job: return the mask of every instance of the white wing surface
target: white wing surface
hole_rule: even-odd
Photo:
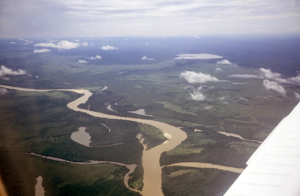
[[[225,194],[224,196],[300,196],[300,102],[288,116],[281,121],[268,137],[255,152],[247,162],[247,167]]]

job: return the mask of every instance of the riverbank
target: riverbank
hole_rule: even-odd
[[[144,150],[142,158],[142,164],[144,171],[144,175],[143,180],[144,186],[141,194],[146,196],[151,195],[163,196],[161,184],[162,184],[161,169],[159,161],[161,153],[171,150],[177,146],[183,141],[187,138],[187,134],[178,127],[171,126],[165,123],[159,122],[153,120],[141,119],[129,117],[124,117],[111,115],[98,112],[91,111],[84,109],[78,108],[79,104],[83,104],[93,95],[89,90],[81,89],[68,89],[46,90],[28,89],[24,88],[12,87],[4,85],[0,85],[2,87],[15,90],[24,91],[38,92],[61,91],[71,91],[84,95],[79,98],[67,104],[67,107],[75,111],[86,113],[90,115],[95,117],[112,119],[125,120],[142,123],[153,126],[157,128],[165,134],[171,135],[171,139],[167,140],[169,141],[161,144],[148,150]],[[105,86],[102,90],[108,89]]]

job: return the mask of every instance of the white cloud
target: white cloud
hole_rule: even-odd
[[[2,88],[0,88],[0,96],[5,95],[9,93],[7,90],[8,89]]]
[[[209,105],[204,107],[205,110],[209,110],[213,108],[213,106]]]
[[[114,46],[111,46],[108,45],[104,46],[100,49],[105,50],[117,50],[118,48]]]
[[[264,84],[265,88],[269,90],[270,89],[274,90],[284,95],[286,94],[286,92],[284,88],[282,88],[284,87],[278,84],[278,83],[274,81],[270,81],[266,79],[263,81],[263,86]]]
[[[200,54],[181,54],[176,56],[179,56],[173,59],[209,59],[220,58],[224,58],[221,56],[216,55],[212,54],[209,54],[204,53]]]
[[[102,59],[102,57],[98,55],[94,56],[96,57],[90,57],[89,59],[93,60],[97,59],[98,60]]]
[[[36,47],[49,47],[61,49],[73,49],[79,47],[79,44],[78,43],[70,42],[66,40],[64,40],[57,43],[58,44],[50,43],[40,43],[33,45]]]
[[[279,83],[286,83],[296,85],[300,85],[300,75],[294,77],[286,78],[282,78],[282,75],[279,73],[273,72],[269,69],[260,68],[259,70],[264,77],[268,79],[273,80]]]
[[[190,93],[191,99],[195,101],[203,101],[206,97],[200,92],[202,88],[202,87],[197,88],[199,89],[194,89],[193,92]]]
[[[272,80],[278,83],[283,83],[296,85],[300,85],[300,75],[293,77],[287,78],[283,78],[281,74],[279,73],[273,72],[269,69],[261,68],[259,70],[259,76],[250,74],[235,74],[229,75],[230,77],[239,78],[258,78]]]
[[[83,42],[79,44],[82,46],[88,46],[88,42]]]
[[[147,56],[144,56],[140,59],[143,60],[154,60],[154,58],[147,58]]]
[[[12,69],[8,68],[3,65],[1,65],[0,73],[0,77],[7,75],[22,75],[26,74],[26,71],[21,69],[20,69],[17,71],[12,71]]]
[[[224,71],[220,68],[216,68],[215,71]]]
[[[24,41],[26,44],[33,43],[33,41],[29,40],[24,40]]]
[[[221,61],[216,62],[218,63],[216,64],[227,65],[231,65],[233,64],[229,61],[225,59]]]
[[[88,63],[86,60],[78,60],[78,62],[83,64]]]
[[[88,0],[69,0],[61,1],[57,0],[47,1],[42,1],[30,0],[25,3],[14,3],[22,1],[1,1],[1,7],[6,12],[1,12],[2,16],[1,25],[2,35],[7,34],[12,37],[16,37],[17,35],[50,37],[69,36],[114,36],[166,36],[174,34],[191,36],[192,35],[215,34],[237,34],[270,33],[274,32],[279,33],[299,33],[299,5],[297,0],[285,1],[263,1],[259,0],[243,1],[214,1],[210,0],[194,1],[171,0],[137,1],[101,0],[102,1]],[[82,28],[83,23],[87,25],[87,28]],[[33,19],[38,16],[38,20]],[[256,29],[260,29],[259,33]]]
[[[299,94],[295,92],[295,95],[298,100],[300,100],[300,95]]]
[[[300,75],[297,76],[293,77],[292,77],[288,79],[289,82],[293,84],[300,85]]]
[[[144,43],[147,45],[150,43],[146,42]]]
[[[35,53],[39,53],[50,52],[50,50],[48,49],[42,49],[38,50],[40,49],[36,49],[32,52]]]
[[[277,73],[273,72],[269,69],[260,68],[259,70],[264,77],[268,79],[275,80],[276,82],[283,83],[287,83],[288,81],[286,79],[282,78],[281,74],[279,73]]]
[[[181,72],[180,76],[185,79],[190,83],[202,83],[211,82],[209,81],[214,82],[218,82],[219,80],[215,77],[214,77],[209,74],[204,74],[200,72],[198,73],[191,71],[186,71],[182,73]]]
[[[224,96],[219,98],[221,100],[225,100],[227,98]]]
[[[269,69],[260,68],[259,70],[265,77],[269,79],[272,79],[276,78],[281,77],[281,74],[277,73],[274,73]]]
[[[248,99],[244,97],[240,97],[239,100],[246,101],[248,101]]]
[[[229,75],[229,77],[240,78],[262,78],[260,77],[255,75],[249,74],[231,74],[233,75]]]

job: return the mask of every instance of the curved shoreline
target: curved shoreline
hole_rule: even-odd
[[[61,162],[72,163],[70,164],[85,165],[102,164],[112,164],[116,165],[123,166],[127,167],[129,170],[130,171],[126,173],[124,177],[124,183],[127,188],[133,191],[138,192],[140,191],[133,189],[128,185],[129,175],[134,172],[134,171],[137,166],[136,164],[132,164],[128,165],[122,163],[107,161],[95,161],[91,160],[90,162],[79,162],[69,161],[64,159],[47,156],[34,153],[25,153],[27,154],[40,157],[46,159]]]
[[[163,196],[162,187],[161,188],[162,182],[162,173],[159,161],[161,153],[171,150],[177,146],[183,141],[187,138],[187,134],[178,127],[175,127],[165,123],[159,122],[152,120],[145,119],[141,119],[129,117],[116,116],[88,110],[78,108],[78,105],[85,103],[92,94],[89,90],[80,89],[78,90],[67,90],[72,91],[83,94],[83,96],[67,104],[67,107],[75,111],[82,112],[86,113],[92,116],[103,118],[115,119],[120,120],[127,120],[147,124],[155,127],[159,129],[164,133],[171,135],[171,138],[165,143],[159,145],[148,150],[143,150],[142,160],[142,164],[144,171],[144,180],[143,178],[144,186],[141,194],[145,196],[149,195],[150,196],[154,195],[159,196]]]
[[[163,166],[162,168],[167,167],[178,166],[185,167],[202,168],[208,168],[221,170],[228,171],[236,173],[241,173],[245,170],[242,168],[238,168],[225,166],[212,164],[211,163],[193,162],[179,162],[181,163],[176,163],[168,165]]]
[[[226,136],[230,137],[234,137],[244,141],[250,142],[257,143],[261,144],[263,142],[255,140],[246,139],[241,136],[237,134],[225,132],[218,131],[218,133],[219,133]]]
[[[157,196],[163,196],[162,187],[161,188],[162,182],[162,173],[159,161],[161,153],[171,150],[177,146],[183,141],[187,138],[187,134],[178,127],[175,127],[165,123],[152,120],[145,119],[141,119],[129,117],[116,116],[88,110],[79,108],[77,107],[81,104],[83,104],[93,95],[89,90],[81,89],[55,89],[43,90],[14,87],[4,85],[0,85],[2,87],[15,90],[24,91],[38,92],[61,91],[71,91],[84,95],[77,99],[67,104],[67,107],[75,111],[86,113],[92,116],[97,117],[103,118],[123,120],[127,120],[147,124],[153,126],[157,128],[165,134],[169,134],[171,137],[168,141],[161,144],[148,150],[143,150],[142,160],[142,164],[144,171],[144,178],[143,180],[144,186],[141,194],[145,196],[149,195],[150,196],[154,195]],[[103,90],[108,89],[105,86]]]

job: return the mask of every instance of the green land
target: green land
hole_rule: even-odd
[[[261,79],[230,78],[230,74],[255,74],[256,70],[232,65],[222,65],[222,73],[214,70],[220,65],[208,60],[191,61],[170,59],[156,64],[125,65],[99,65],[90,63],[86,66],[76,62],[77,57],[51,53],[33,56],[32,51],[16,53],[16,60],[9,63],[13,66],[22,61],[27,72],[40,77],[36,78],[25,76],[10,76],[9,80],[1,80],[0,84],[20,87],[40,89],[65,89],[82,88],[89,89],[93,94],[87,102],[79,107],[95,111],[121,116],[151,119],[182,127],[189,137],[173,150],[163,153],[160,160],[161,166],[179,162],[202,162],[234,167],[244,168],[246,162],[260,144],[222,135],[218,131],[237,134],[248,140],[263,141],[274,128],[294,107],[299,102],[295,99],[294,92],[300,93],[299,90],[287,85],[283,85],[288,93],[284,96],[274,91],[265,89]],[[152,148],[164,142],[166,139],[159,130],[153,127],[133,122],[98,118],[70,110],[65,105],[81,96],[72,92],[24,92],[9,90],[7,94],[0,96],[0,171],[9,195],[33,195],[37,177],[42,174],[46,195],[140,195],[126,188],[123,181],[124,175],[128,172],[128,168],[110,164],[77,165],[42,159],[25,153],[35,153],[77,162],[85,162],[90,160],[119,162],[126,164],[138,164],[137,169],[130,175],[129,184],[132,188],[141,190],[143,186],[143,169],[141,163],[143,146],[135,136],[141,133],[148,148]],[[163,180],[162,187],[165,195],[219,195],[225,192],[239,174],[213,169],[202,169],[179,167],[165,167],[162,171]],[[189,83],[179,75],[187,69],[208,74],[228,82],[208,82],[204,84],[194,84],[194,88],[204,86],[201,92],[207,97],[202,101],[193,101],[190,96]],[[85,147],[71,140],[70,135],[80,127],[87,127],[86,131],[91,135],[91,147]],[[128,113],[143,108],[151,117]],[[112,109],[118,113],[107,110],[107,104],[111,104]],[[12,58],[9,53],[2,53],[7,58]],[[104,86],[108,86],[108,90],[100,91]],[[194,132],[195,128],[204,132]],[[109,134],[107,127],[112,130]]]

